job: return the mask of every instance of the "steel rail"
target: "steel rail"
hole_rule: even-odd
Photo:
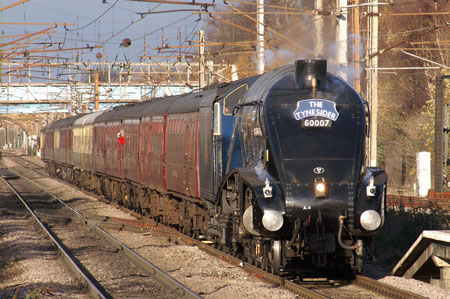
[[[59,202],[75,213],[82,222],[92,228],[99,233],[118,242],[111,244],[121,251],[128,257],[136,261],[136,264],[145,271],[150,271],[156,275],[155,278],[161,281],[167,279],[174,280],[154,265],[142,258],[136,253],[98,226],[108,224],[109,221],[116,222],[115,224],[109,223],[111,225],[123,225],[122,221],[126,221],[128,225],[139,227],[143,229],[149,229],[153,232],[173,235],[187,244],[194,245],[211,255],[241,268],[247,272],[261,279],[289,290],[297,294],[303,298],[314,299],[326,299],[330,297],[324,295],[304,287],[281,277],[269,273],[242,260],[227,254],[199,240],[193,239],[183,234],[168,227],[150,221],[146,224],[141,221],[135,221],[122,219],[118,219],[111,217],[101,220],[96,219],[94,220],[88,219],[72,208],[63,202],[57,197],[40,185],[24,176],[23,177],[44,190]],[[190,294],[186,291],[187,298],[202,298],[195,294]],[[141,217],[143,216],[135,213],[131,213],[136,216]],[[152,270],[148,267],[154,267],[159,270]],[[176,291],[182,291],[177,288]],[[16,156],[15,157],[20,159],[20,157]]]
[[[85,272],[78,265],[72,258],[62,245],[53,234],[43,223],[31,208],[26,202],[15,188],[2,176],[1,180],[10,188],[32,216],[34,220],[40,228],[48,237],[53,243],[60,253],[63,260],[72,274],[75,278],[80,280],[88,289],[91,295],[92,295],[96,298],[112,298],[109,294],[99,288],[95,282],[91,280]]]
[[[383,295],[395,298],[414,299],[425,299],[428,298],[423,296],[392,286],[367,277],[363,276],[357,275],[354,281],[354,284],[378,293]]]
[[[141,230],[147,230],[153,233],[168,234],[172,235],[181,240],[182,242],[197,246],[209,254],[217,257],[220,259],[235,265],[238,265],[248,272],[259,278],[266,280],[270,282],[284,287],[299,295],[302,290],[298,291],[299,285],[288,280],[270,274],[262,270],[247,263],[243,263],[240,259],[228,255],[200,241],[188,237],[172,229],[164,227],[150,221],[132,220],[121,218],[107,217],[103,217],[103,219],[95,220],[99,226],[108,226],[130,230],[136,229]],[[364,276],[357,276],[353,283],[358,286],[368,290],[388,296],[398,298],[418,298],[422,299],[426,297],[406,291]],[[308,292],[305,298],[329,298],[324,296],[318,297],[314,293]]]
[[[164,284],[170,291],[180,296],[180,298],[194,298],[198,299],[202,297],[197,294],[186,286],[167,274],[158,267],[142,257],[136,252],[131,249],[104,230],[98,226],[92,221],[65,203],[56,196],[46,189],[32,180],[22,175],[11,169],[8,170],[13,172],[37,186],[46,192],[57,201],[77,216],[88,228],[92,229],[95,233],[117,249],[126,257],[147,274]]]
[[[245,271],[253,275],[258,278],[289,290],[297,294],[302,298],[317,299],[325,299],[330,297],[324,295],[304,287],[289,280],[269,273],[240,259],[225,253],[205,243],[200,240],[194,239],[166,226],[156,223],[152,220],[148,219],[148,225],[143,225],[142,221],[126,221],[125,226],[132,226],[150,230],[153,233],[173,236],[170,238],[175,238],[188,245],[196,246],[207,253],[233,265],[240,267]],[[114,222],[118,222],[114,225],[119,225],[120,219],[111,218],[106,221],[112,220]]]
[[[187,244],[196,246],[209,254],[243,269],[254,276],[266,281],[285,288],[299,295],[303,298],[309,298],[313,299],[320,298],[331,298],[327,296],[306,288],[287,279],[273,275],[263,270],[215,248],[199,240],[193,239],[179,232],[165,226],[159,224],[150,219],[146,222],[141,220],[137,221],[123,219],[111,217],[101,220],[85,220],[86,218],[77,212],[73,211],[80,216],[83,221],[87,221],[92,223],[96,223],[101,226],[105,225],[118,226],[130,226],[142,229],[148,229],[155,233],[168,234],[175,236]],[[353,283],[358,286],[386,296],[397,298],[411,298],[424,299],[426,297],[404,290],[395,287],[364,276],[357,275]],[[134,212],[130,212],[138,218],[143,216]],[[57,197],[47,191],[51,195],[59,201]],[[104,231],[96,225],[94,226],[104,232]],[[121,250],[123,247],[116,247]],[[34,182],[33,183],[43,188]]]
[[[303,298],[316,299],[325,299],[330,297],[324,295],[310,289],[304,287],[291,281],[275,275],[269,273],[259,268],[230,255],[229,255],[202,242],[188,237],[182,234],[180,234],[196,245],[201,249],[206,252],[223,260],[235,265],[239,266],[246,271],[258,277],[259,278],[274,284],[285,288],[297,294]]]

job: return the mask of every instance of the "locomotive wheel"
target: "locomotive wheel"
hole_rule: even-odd
[[[266,243],[262,248],[263,252],[263,258],[262,262],[261,267],[264,271],[271,273],[275,275],[279,275],[279,270],[282,264],[282,248],[281,241],[279,240],[275,240],[270,243]]]
[[[281,242],[280,240],[275,240],[272,242],[271,255],[271,270],[272,274],[277,275],[279,275],[279,269],[281,266],[282,249]]]
[[[251,255],[249,247],[245,244],[244,243],[243,250],[242,259],[244,262],[251,263],[251,259],[250,255]]]
[[[269,272],[270,270],[269,256],[268,252],[269,250],[267,244],[264,244],[263,247],[263,258],[261,267],[264,271]]]

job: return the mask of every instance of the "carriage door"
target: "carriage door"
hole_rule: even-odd
[[[215,102],[213,107],[213,120],[214,118],[213,127],[213,133],[214,155],[214,166],[215,182],[215,186],[214,190],[216,190],[221,181],[223,176],[222,173],[222,110],[222,106],[221,102]]]
[[[184,125],[184,153],[185,155],[184,160],[185,166],[184,164],[185,188],[185,194],[196,197],[199,197],[198,187],[198,183],[197,178],[198,178],[197,169],[197,147],[196,143],[197,139],[198,115],[197,113],[185,114]]]

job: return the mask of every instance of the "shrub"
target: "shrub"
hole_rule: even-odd
[[[445,210],[441,208],[435,203],[431,203],[428,205],[420,208],[406,209],[401,207],[397,210],[390,209],[386,213],[386,219],[383,229],[375,236],[375,256],[378,262],[385,264],[389,266],[394,266],[401,258],[424,230],[438,230],[449,229],[450,223],[450,217]]]

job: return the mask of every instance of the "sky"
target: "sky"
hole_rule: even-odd
[[[190,40],[197,40],[195,33],[204,26],[203,21],[199,19],[199,15],[193,15],[191,11],[140,15],[139,13],[187,9],[198,9],[202,7],[190,5],[176,5],[120,0],[31,0],[23,4],[8,9],[2,12],[1,17],[2,22],[22,22],[73,23],[74,25],[67,26],[59,25],[51,34],[34,41],[41,42],[55,43],[50,49],[100,46],[104,48],[88,50],[54,52],[51,56],[66,57],[75,61],[78,53],[78,59],[82,61],[98,61],[98,52],[102,55],[100,59],[105,59],[110,62],[119,61],[140,61],[144,55],[144,39],[147,46],[146,55],[158,56],[158,51],[150,49],[162,45],[162,36],[166,37],[169,44],[175,46]],[[51,27],[50,25],[23,25],[1,24],[2,43],[14,40],[10,36],[36,32]],[[0,0],[2,7],[18,2],[20,0]],[[127,38],[131,40],[131,44],[128,48],[121,45],[122,41]],[[212,0],[202,0],[201,3],[212,3]],[[37,48],[41,45],[34,45],[29,48]],[[188,2],[191,0],[180,0]]]

